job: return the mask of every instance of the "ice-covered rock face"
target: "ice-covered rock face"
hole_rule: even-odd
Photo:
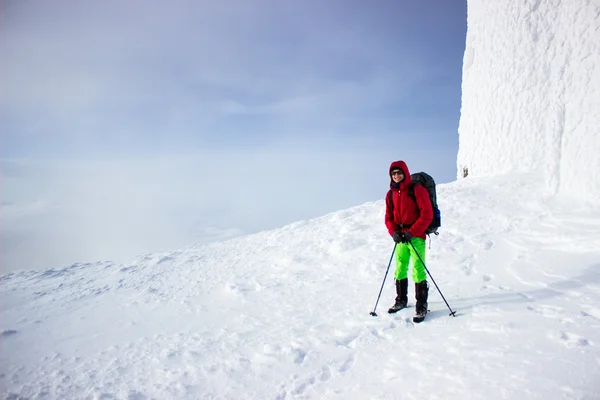
[[[589,201],[600,201],[600,0],[504,0],[500,1],[468,0],[468,28],[463,70],[461,119],[459,129],[458,176],[482,176],[513,171],[543,171],[550,193],[564,192]]]

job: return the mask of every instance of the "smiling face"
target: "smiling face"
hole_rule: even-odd
[[[404,178],[404,174],[402,170],[400,169],[395,169],[391,171],[391,175],[392,179],[395,183],[397,183],[401,182]]]

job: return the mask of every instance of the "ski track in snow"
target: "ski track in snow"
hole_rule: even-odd
[[[393,245],[383,225],[383,200],[235,240],[140,257],[125,265],[108,262],[78,264],[62,269],[13,273],[1,277],[2,314],[0,386],[4,399],[37,398],[130,399],[172,398],[183,399],[360,399],[364,398],[451,399],[593,399],[600,393],[600,313],[599,214],[593,219],[531,197],[512,176],[485,183],[474,179],[443,185],[438,188],[444,226],[428,252],[428,268],[457,315],[454,319],[430,279],[429,315],[424,323],[414,325],[414,285],[409,285],[410,307],[390,316],[386,311],[394,297],[393,266],[377,309],[378,317],[370,317]]]

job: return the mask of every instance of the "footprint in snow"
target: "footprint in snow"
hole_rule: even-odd
[[[464,274],[464,275],[468,276],[472,274],[474,270],[474,267],[471,265],[464,265],[466,266],[462,266],[461,268]]]
[[[224,288],[226,293],[237,295],[244,295],[252,291],[252,290],[251,286],[245,283],[229,283]]]
[[[550,338],[564,345],[569,348],[581,347],[585,347],[593,345],[593,342],[583,337],[571,332],[561,331],[550,331],[548,335]]]
[[[547,318],[562,318],[564,315],[564,310],[560,307],[545,305],[529,305],[527,309],[543,316]]]
[[[581,315],[585,317],[590,317],[599,321],[600,321],[600,309],[596,308],[589,307],[584,310],[581,311]]]
[[[328,381],[332,376],[332,374],[330,369],[328,366],[324,366],[322,370],[319,379],[323,382]]]
[[[351,334],[337,340],[336,343],[339,346],[351,348],[355,348],[356,347],[356,343],[354,342],[358,339],[359,335],[360,334]]]
[[[1,330],[0,332],[1,337],[6,337],[11,336],[16,334],[17,332],[16,330],[8,329],[6,330]]]
[[[535,301],[535,299],[534,297],[522,292],[517,293],[515,294],[527,301]]]
[[[355,360],[353,355],[350,355],[340,366],[338,370],[340,373],[344,373],[351,369],[354,364]]]
[[[173,260],[173,258],[169,256],[162,256],[156,263],[157,265]]]
[[[382,337],[378,330],[376,328],[372,328],[371,331],[372,335],[378,338],[381,338]]]
[[[142,393],[136,390],[130,390],[127,397],[127,400],[144,400],[148,399],[148,397]]]
[[[295,353],[295,357],[294,362],[297,364],[302,364],[305,360],[308,353],[304,350],[302,349],[294,349],[293,352]]]
[[[307,390],[308,389],[315,384],[316,380],[315,376],[311,376],[307,377],[300,380],[294,384],[294,389],[293,387],[292,393],[296,395],[300,395],[304,394]]]

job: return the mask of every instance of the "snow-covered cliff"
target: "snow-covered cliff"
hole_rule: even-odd
[[[468,0],[468,29],[464,59],[462,106],[459,130],[458,177],[462,178],[467,168],[469,176],[493,175],[513,170],[528,171],[539,171],[544,174],[549,192],[572,194],[589,201],[600,201],[600,0],[506,0],[500,1]]]

